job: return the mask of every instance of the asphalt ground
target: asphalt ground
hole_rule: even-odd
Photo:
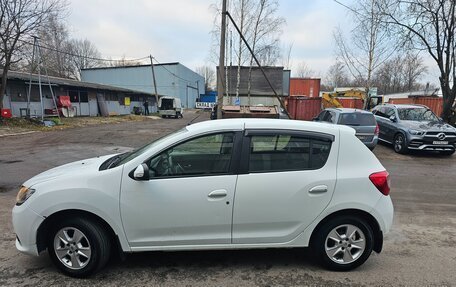
[[[395,208],[395,217],[392,231],[386,235],[382,254],[373,253],[365,264],[351,272],[334,272],[326,271],[316,264],[309,251],[305,249],[179,252],[149,252],[128,255],[124,261],[112,260],[104,270],[89,279],[74,279],[59,273],[45,252],[37,258],[21,254],[15,249],[15,237],[11,222],[11,212],[19,186],[27,179],[49,168],[80,159],[132,149],[185,126],[193,118],[198,117],[195,121],[208,120],[208,113],[198,114],[190,111],[181,119],[162,119],[99,125],[5,137],[0,138],[0,286],[309,286],[456,286],[456,155],[445,157],[433,154],[415,153],[408,155],[396,155],[390,146],[380,145],[373,151],[391,175],[392,183],[391,195]]]

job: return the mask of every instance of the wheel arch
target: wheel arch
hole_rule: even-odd
[[[378,222],[372,215],[365,211],[357,209],[343,209],[345,210],[340,210],[330,214],[320,221],[317,225],[313,230],[310,239],[310,244],[314,243],[316,235],[323,226],[334,218],[341,216],[354,216],[363,219],[371,228],[373,232],[373,236],[374,240],[373,245],[373,250],[378,253],[382,252],[383,242],[383,233]]]
[[[110,238],[113,249],[111,250],[121,253],[123,252],[121,246],[120,240],[118,236],[112,227],[101,217],[91,212],[83,210],[77,209],[67,209],[65,210],[61,210],[54,213],[49,216],[42,222],[37,231],[36,240],[38,253],[44,251],[47,247],[47,242],[53,225],[58,222],[65,218],[72,217],[79,217],[84,218],[97,223],[107,232],[109,238]]]

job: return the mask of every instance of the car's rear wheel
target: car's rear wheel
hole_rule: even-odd
[[[83,218],[73,218],[61,222],[54,227],[49,237],[48,244],[48,252],[55,265],[66,274],[75,277],[86,277],[90,275],[104,267],[109,259],[111,246],[109,238],[102,226],[87,219]]]
[[[372,252],[373,246],[373,233],[371,228],[364,220],[350,216],[343,216],[332,219],[321,227],[314,238],[312,246],[314,252],[322,265],[330,270],[341,271],[347,271],[356,268],[365,262]]]
[[[394,138],[393,146],[396,153],[404,154],[408,152],[406,140],[403,134],[399,133]]]

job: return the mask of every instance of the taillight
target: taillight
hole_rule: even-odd
[[[379,191],[386,196],[390,193],[390,185],[389,174],[386,170],[381,172],[377,172],[370,175],[369,178]]]
[[[377,136],[379,135],[379,127],[377,123],[376,126],[374,133],[376,137]]]

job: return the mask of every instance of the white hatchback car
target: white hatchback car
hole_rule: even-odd
[[[311,247],[317,259],[325,266],[334,270],[349,270],[362,264],[370,255],[372,251],[381,252],[384,235],[392,226],[393,208],[389,193],[388,174],[378,160],[355,135],[355,131],[348,127],[309,122],[260,119],[231,119],[204,122],[191,125],[132,152],[89,159],[68,164],[46,171],[25,182],[18,194],[16,205],[13,210],[13,225],[17,235],[16,246],[19,251],[35,255],[47,249],[54,263],[66,274],[77,277],[89,276],[107,263],[111,251],[132,252],[163,250],[192,250],[291,247]]]

